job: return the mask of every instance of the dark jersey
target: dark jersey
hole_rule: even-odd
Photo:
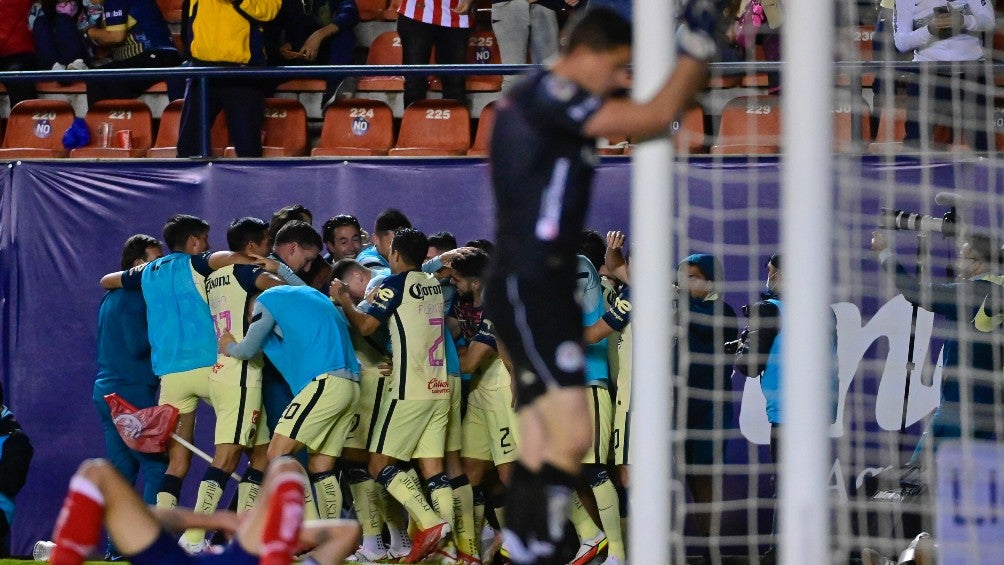
[[[589,203],[592,180],[596,161],[595,140],[583,134],[584,124],[602,104],[602,100],[568,79],[546,72],[528,76],[498,102],[491,152],[492,180],[495,192],[497,241],[495,264],[497,271],[539,274],[542,267],[552,270],[575,272],[575,256]]]

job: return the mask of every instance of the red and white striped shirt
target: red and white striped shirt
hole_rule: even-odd
[[[455,28],[470,28],[472,24],[471,16],[467,14],[456,14],[451,10],[460,4],[461,0],[403,0],[398,8],[398,13],[408,18],[430,24]]]

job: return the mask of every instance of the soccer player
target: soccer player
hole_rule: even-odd
[[[599,9],[587,13],[569,36],[566,50],[551,68],[528,77],[499,100],[492,142],[491,167],[496,203],[497,244],[494,273],[486,297],[488,312],[514,365],[521,433],[520,464],[514,471],[509,497],[507,543],[515,563],[532,563],[554,557],[583,457],[593,442],[583,376],[582,313],[574,298],[577,247],[588,206],[597,137],[629,136],[637,140],[666,134],[670,124],[704,82],[706,63],[715,53],[716,24],[721,11],[712,0],[689,0],[683,8],[677,35],[681,55],[668,81],[648,103],[608,98],[614,91],[629,86],[631,25],[612,11]]]
[[[228,251],[210,253],[208,240],[209,224],[194,216],[179,214],[170,218],[163,229],[164,240],[171,254],[128,270],[107,274],[100,281],[105,289],[141,289],[145,300],[153,370],[160,378],[160,404],[170,404],[179,410],[178,435],[190,442],[194,433],[195,411],[199,398],[208,398],[211,369],[216,361],[216,335],[206,296],[205,278],[216,270],[235,263],[250,264],[262,259]],[[171,508],[177,505],[183,479],[189,468],[192,454],[179,442],[171,442],[168,451],[169,463],[157,500],[158,507]]]
[[[140,471],[144,478],[143,500],[148,504],[154,504],[167,468],[167,461],[163,454],[145,454],[130,449],[123,441],[113,421],[108,405],[104,399],[105,394],[116,393],[138,408],[156,406],[159,381],[152,369],[145,302],[141,291],[120,289],[108,291],[103,298],[98,313],[98,334],[97,351],[98,373],[93,389],[93,401],[102,422],[107,459],[130,483],[134,483]],[[161,243],[150,235],[136,234],[126,240],[121,256],[121,268],[127,270],[164,256]]]
[[[267,445],[269,441],[268,429],[261,420],[263,358],[258,355],[246,361],[220,355],[212,369],[209,386],[209,399],[216,415],[215,448],[213,460],[200,483],[194,510],[207,515],[217,509],[231,474],[237,468],[242,451],[251,450],[251,462],[238,488],[238,511],[244,511],[253,505],[265,470]],[[285,283],[282,279],[255,265],[231,265],[216,271],[206,279],[206,292],[217,333],[229,332],[242,340],[251,320],[251,307],[256,296],[262,291]],[[246,217],[232,222],[226,234],[230,251],[262,256],[268,252],[267,223],[258,218]],[[208,545],[204,530],[193,529],[186,532],[179,543],[193,553],[205,550]]]
[[[268,459],[272,459],[308,448],[310,480],[319,497],[316,510],[308,488],[306,505],[308,516],[315,516],[318,511],[323,518],[338,518],[342,507],[342,494],[334,469],[352,421],[359,394],[359,368],[348,332],[348,323],[325,294],[307,286],[275,286],[262,292],[255,303],[251,323],[242,341],[236,342],[232,334],[222,331],[218,342],[220,352],[239,359],[250,359],[259,351],[266,352],[295,395],[282,414],[268,447]]]
[[[259,504],[240,519],[232,512],[200,514],[178,509],[151,509],[144,504],[129,484],[107,461],[94,459],[83,462],[72,479],[52,537],[56,543],[48,562],[54,565],[80,565],[98,542],[103,524],[115,544],[134,565],[146,565],[213,563],[235,565],[289,565],[300,548],[314,548],[311,554],[300,562],[315,565],[341,562],[351,551],[358,536],[358,526],[350,521],[330,520],[303,523],[303,497],[307,487],[303,469],[294,459],[283,457],[271,462],[263,485]],[[190,527],[221,530],[234,534],[234,538],[219,554],[187,555],[173,540],[171,532]]]
[[[28,436],[23,431],[21,426],[5,403],[3,386],[0,382],[0,554],[6,554],[9,547],[10,528],[14,518],[15,506],[15,499],[27,480],[30,464],[34,451]]]
[[[355,552],[355,560],[363,562],[384,559],[398,560],[412,551],[404,513],[383,506],[385,492],[368,472],[369,456],[368,445],[383,397],[386,393],[386,382],[390,367],[389,338],[385,326],[368,336],[364,336],[351,324],[349,330],[360,366],[360,396],[356,406],[356,412],[346,438],[342,459],[357,515],[363,531],[362,545]],[[344,284],[353,302],[359,304],[366,300],[366,291],[374,277],[374,272],[353,259],[341,259],[333,265],[333,277]],[[390,547],[385,546],[381,530],[386,521],[390,538]]]
[[[313,216],[310,210],[300,204],[282,207],[274,213],[269,223],[269,245],[274,246],[279,232],[290,222],[299,221],[311,225]],[[320,290],[325,291],[331,276],[331,265],[318,254],[314,256],[297,270],[297,275],[309,285]]]
[[[378,288],[374,301],[365,312],[356,307],[343,282],[334,281],[331,288],[332,297],[337,299],[351,322],[363,336],[372,334],[382,324],[387,323],[391,334],[393,370],[370,441],[369,473],[405,508],[420,530],[413,538],[413,549],[404,562],[413,563],[435,551],[451,532],[454,515],[452,487],[445,472],[444,455],[451,392],[445,364],[443,289],[436,277],[419,271],[428,249],[428,238],[420,231],[402,227],[395,233],[388,253],[392,273]],[[401,467],[401,462],[416,460],[429,492],[432,505],[428,503],[419,482]]]
[[[373,233],[371,237],[373,245],[362,249],[355,258],[364,266],[382,272],[390,272],[389,258],[391,250],[391,244],[398,229],[413,227],[410,221],[400,210],[389,208],[380,213],[375,221]]]
[[[358,219],[354,216],[346,214],[341,214],[329,218],[322,227],[322,238],[328,253],[326,260],[333,264],[343,259],[354,259],[362,249],[362,229]]]

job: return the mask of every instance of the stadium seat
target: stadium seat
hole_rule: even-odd
[[[479,30],[471,33],[465,57],[465,64],[501,64],[501,57],[496,36],[491,30]],[[469,92],[495,92],[500,91],[503,77],[499,75],[467,75],[464,88]],[[442,86],[438,79],[430,79],[430,88],[435,91],[441,91]],[[435,63],[435,52],[431,60]]]
[[[842,40],[841,45],[843,49],[840,54],[842,59],[848,61],[858,61],[869,62],[873,60],[873,39],[876,27],[872,25],[860,25],[842,28],[839,36]],[[867,88],[872,86],[875,77],[874,73],[861,73],[861,86]],[[835,85],[842,86],[850,85],[850,77],[844,73],[837,73]]]
[[[466,106],[451,100],[423,100],[414,103],[405,110],[397,143],[388,153],[392,156],[436,156],[465,155],[470,146],[470,115]]]
[[[183,0],[157,0],[157,4],[165,20],[169,23],[180,23],[182,19],[182,14]]]
[[[276,88],[276,92],[291,92],[295,93],[306,92],[325,92],[327,88],[327,83],[324,79],[302,78],[288,80],[280,84]]]
[[[263,127],[263,139],[262,148],[264,157],[283,157],[304,156],[308,155],[307,120],[306,110],[298,100],[283,98],[267,98],[265,104]],[[236,150],[232,147],[227,147],[224,153],[224,157],[237,157]]]
[[[866,146],[872,140],[871,123],[871,115],[867,103],[860,96],[850,100],[842,100],[835,103],[834,108],[834,149],[841,152],[853,151]],[[852,134],[852,110],[860,114],[861,124],[861,139],[855,140]]]
[[[707,144],[704,123],[705,115],[703,109],[699,104],[683,112],[682,116],[673,121],[671,125],[671,132],[675,150],[679,154],[702,154],[707,153]]]
[[[766,88],[768,85],[768,74],[761,72],[752,72],[742,76],[740,83],[742,87],[749,88]],[[765,51],[762,45],[756,45],[753,61],[758,62],[766,60]]]
[[[490,144],[495,115],[495,101],[492,101],[481,110],[479,121],[474,141],[472,146],[467,153],[468,156],[487,156],[490,149]]]
[[[627,136],[618,136],[610,138],[599,138],[597,141],[597,146],[596,151],[598,155],[609,156],[623,155],[629,143]]]
[[[388,31],[377,36],[370,46],[366,61],[366,65],[402,65],[403,56],[400,38],[396,31]],[[367,76],[358,78],[357,85],[357,91],[403,91],[404,80],[403,76]]]
[[[318,146],[312,150],[311,156],[376,156],[387,155],[393,144],[393,114],[391,108],[383,102],[368,99],[337,100],[326,108],[324,116],[324,122]]]
[[[162,113],[156,139],[153,146],[147,153],[147,157],[156,158],[173,158],[177,156],[176,147],[179,133],[181,112],[184,100],[175,100],[169,104]],[[213,123],[210,134],[211,155],[216,156],[222,156],[228,143],[229,135],[224,112],[220,112]]]
[[[69,153],[62,145],[62,136],[73,122],[75,115],[72,107],[68,102],[61,100],[35,100],[24,100],[11,108],[3,141],[0,145],[0,159],[46,158],[66,157]]]
[[[138,99],[112,99],[98,102],[88,110],[85,120],[91,133],[91,143],[86,146],[71,150],[70,157],[79,158],[112,158],[145,157],[153,142],[152,114],[148,106]],[[98,133],[102,123],[111,124],[111,131],[107,147],[101,147]],[[121,147],[117,132],[128,129],[131,133],[131,149]]]
[[[894,153],[901,150],[903,140],[905,136],[905,124],[907,100],[905,96],[897,96],[891,108],[884,107],[881,99],[875,101],[875,107],[880,109],[879,120],[873,143],[869,144],[869,153]]]
[[[36,89],[39,94],[58,94],[62,95],[83,94],[87,93],[87,84],[83,81],[62,82],[56,81],[38,81],[36,84]]]
[[[385,13],[388,7],[388,0],[357,0],[357,4],[360,20],[365,21],[379,20],[384,19]]]
[[[780,151],[780,123],[781,119],[780,100],[778,96],[742,96],[730,100],[722,110],[720,127],[715,144],[711,149],[711,153],[727,155],[732,154],[774,154]]]

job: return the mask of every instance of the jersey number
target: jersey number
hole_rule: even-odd
[[[290,403],[282,417],[287,420],[295,418],[301,406],[299,403]]]
[[[439,367],[444,365],[444,360],[436,356],[437,350],[444,340],[442,330],[444,323],[443,318],[429,318],[429,326],[438,326],[440,329],[440,334],[429,349],[428,358],[430,367]]]
[[[213,314],[214,327],[216,331],[217,339],[221,336],[223,332],[231,332],[232,322],[231,310],[226,310],[214,315]],[[221,330],[221,325],[223,326]]]
[[[509,440],[511,432],[510,427],[503,427],[499,429],[502,434],[500,441],[500,446],[504,449],[511,449],[513,446]]]

